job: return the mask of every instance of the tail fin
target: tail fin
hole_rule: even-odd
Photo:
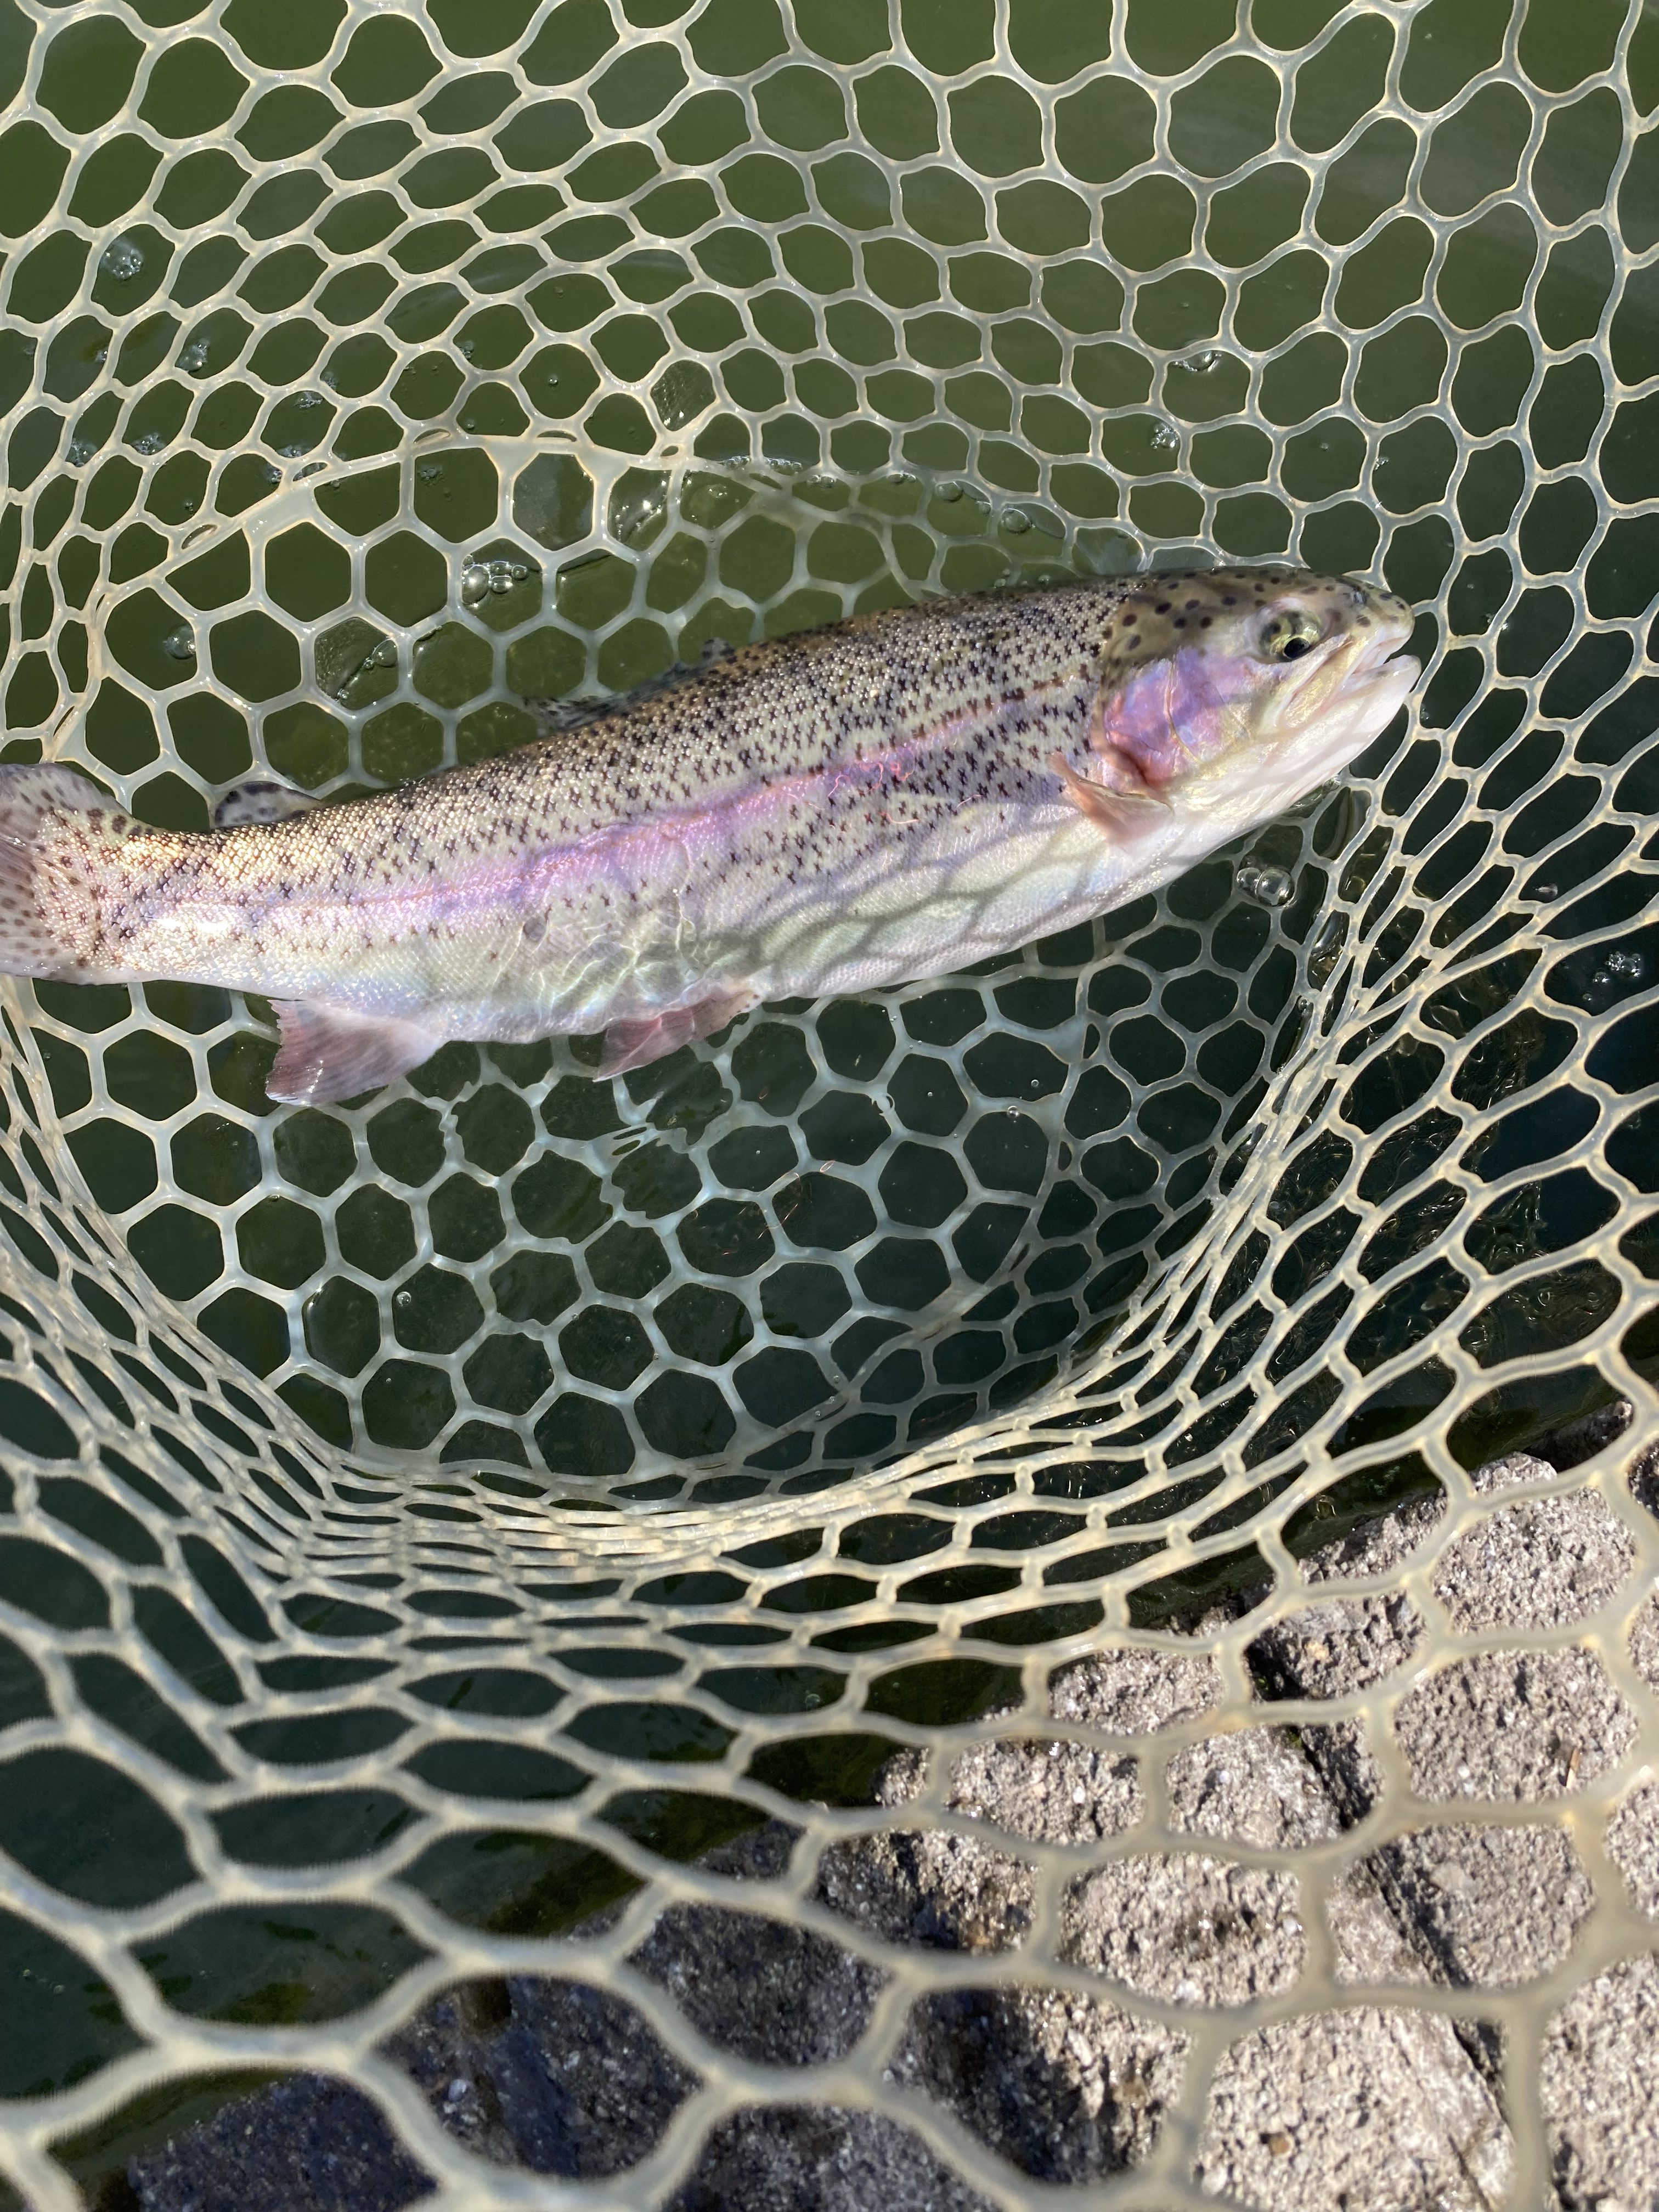
[[[0,972],[44,977],[86,975],[84,957],[76,957],[76,944],[82,933],[76,909],[82,902],[64,882],[43,882],[39,865],[44,844],[43,829],[53,817],[108,809],[109,801],[95,785],[72,769],[52,765],[0,765]]]

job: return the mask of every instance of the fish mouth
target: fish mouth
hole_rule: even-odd
[[[1376,635],[1354,635],[1358,647],[1341,680],[1344,692],[1362,690],[1391,700],[1390,714],[1402,705],[1422,678],[1422,664],[1408,651],[1416,621],[1408,603],[1394,594],[1368,590],[1367,601]]]

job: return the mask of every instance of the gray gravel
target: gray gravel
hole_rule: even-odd
[[[1579,1927],[1593,1908],[1594,1893],[1568,1835],[1559,1826],[1528,1824],[1512,1826],[1428,1828],[1395,1838],[1360,1863],[1420,1955],[1428,1977],[1455,1987],[1507,1987],[1551,1972],[1570,1954]]]
[[[237,2100],[166,2148],[131,2161],[125,2179],[142,2212],[395,2212],[431,2192],[430,2177],[403,2150],[375,2104],[342,2081],[303,2073],[252,2096]]]
[[[1344,1823],[1328,1783],[1310,1758],[1307,1743],[1285,1729],[1266,1726],[1231,1732],[1189,1747],[1169,1759],[1164,1773],[1170,1824],[1176,1831],[1245,1843],[1267,1850],[1292,1850],[1335,1837]]]
[[[988,2148],[1021,2171],[1046,2182],[1082,2182],[1113,2172],[1145,2157],[1158,2138],[1167,2107],[1180,2091],[1189,2039],[1100,2000],[1037,1986],[940,1991],[916,2006],[892,2072],[899,2082],[945,2105]],[[865,2212],[886,2212],[878,2199]]]
[[[1249,1647],[1247,1656],[1265,1696],[1333,1698],[1362,1691],[1414,1657],[1425,1632],[1421,1617],[1407,1595],[1371,1594],[1352,1598],[1331,1599],[1303,1608],[1267,1626]]]
[[[1194,2170],[1201,2186],[1215,2193],[1226,2191],[1263,2212],[1493,2212],[1503,2203],[1512,2166],[1512,2144],[1495,2095],[1445,2020],[1399,2009],[1358,2008],[1284,2021],[1244,2036],[1229,2048],[1217,2069]]]
[[[860,2041],[887,1975],[813,1930],[749,1912],[701,1904],[680,1904],[665,1910],[632,1962],[667,1990],[686,2018],[712,2044],[759,2063],[803,2066],[839,2062]]]
[[[1571,1495],[1530,1498],[1485,1515],[1449,1544],[1437,1565],[1433,1587],[1456,1632],[1466,1633],[1522,1626],[1554,1628],[1579,1620],[1604,1604],[1634,1571],[1636,1553],[1631,1539],[1597,1492],[1580,1491]]]
[[[1055,1738],[989,1741],[969,1747],[955,1762],[947,1801],[951,1808],[1030,1840],[1081,1844],[1097,1844],[1134,1826],[1144,1815],[1145,1799],[1137,1759]]]
[[[1447,1503],[1443,1493],[1417,1495],[1382,1517],[1358,1524],[1342,1536],[1310,1553],[1302,1563],[1303,1576],[1310,1583],[1376,1577],[1392,1572],[1425,1543],[1444,1516]]]
[[[1623,1876],[1632,1905],[1651,1918],[1659,1919],[1659,1780],[1646,1778],[1632,1789],[1609,1824],[1607,1839],[1608,1856]]]
[[[1593,1652],[1577,1649],[1475,1654],[1453,1662],[1431,1674],[1403,1700],[1396,1716],[1395,1732],[1418,1796],[1430,1799],[1531,1800],[1560,1796],[1583,1787],[1617,1762],[1634,1738],[1637,1720]]]
[[[1539,2076],[1541,2108],[1550,2132],[1553,2170],[1559,2201],[1570,2212],[1649,2212],[1659,2200],[1659,1959],[1644,1954],[1624,1961],[1589,1980],[1555,2014],[1543,2039]]]
[[[1532,1453],[1515,1452],[1487,1462],[1472,1471],[1469,1482],[1477,1493],[1486,1494],[1522,1485],[1556,1481],[1559,1470],[1555,1464]]]
[[[1031,1923],[1035,1895],[1033,1871],[1027,1863],[966,1837],[941,1829],[894,1831],[831,1845],[820,1860],[818,1889],[822,1901],[863,1929],[891,1942],[920,1944],[946,1950],[993,1954],[1023,1943]]]
[[[1650,1686],[1659,1689],[1659,1590],[1647,1598],[1634,1615],[1628,1638],[1628,1646],[1633,1664]]]
[[[772,2106],[745,2108],[710,2130],[692,2176],[670,2200],[664,2212],[736,2212],[736,2207],[780,2212],[991,2212],[987,2200],[945,2166],[915,2132],[880,2113],[822,2106]]]
[[[1125,1647],[1091,1654],[1056,1670],[1049,1680],[1049,1709],[1054,1719],[1079,1721],[1106,1733],[1139,1736],[1196,1717],[1221,1702],[1223,1681],[1216,1662],[1207,1655]]]
[[[947,1820],[908,1809],[930,1782],[928,1754],[906,1750],[888,1762],[872,1794],[887,1824],[822,1852],[814,1889],[848,1939],[729,1903],[669,1906],[632,1957],[709,2044],[757,2063],[797,2068],[842,2059],[860,2043],[887,1976],[857,1942],[1011,1963],[1032,1948],[1041,1855],[1066,1852],[1054,1939],[1065,1963],[1108,1978],[1107,1996],[1049,1984],[1039,1971],[936,1990],[911,2008],[888,2068],[894,2092],[951,2112],[1012,2180],[1086,2184],[1146,2157],[1186,2077],[1191,2039],[1136,2003],[1224,2008],[1295,1991],[1304,1969],[1314,1911],[1346,1983],[1500,1992],[1568,1966],[1594,1895],[1559,1807],[1626,1755],[1637,1720],[1576,1625],[1629,1586],[1635,1553],[1619,1520],[1571,1469],[1619,1432],[1615,1407],[1539,1448],[1474,1471],[1482,1510],[1434,1563],[1434,1595],[1462,1633],[1549,1626],[1555,1649],[1464,1652],[1416,1680],[1392,1711],[1395,1739],[1419,1797],[1492,1810],[1473,1826],[1430,1821],[1373,1842],[1313,1888],[1297,1856],[1335,1845],[1378,1805],[1382,1778],[1365,1720],[1279,1725],[1275,1702],[1328,1700],[1370,1687],[1419,1659],[1426,1625],[1403,1593],[1343,1592],[1343,1580],[1385,1576],[1423,1546],[1443,1519],[1444,1499],[1424,1497],[1304,1561],[1309,1601],[1259,1632],[1247,1650],[1262,1718],[1170,1747],[1151,1739],[1201,1724],[1223,1698],[1221,1672],[1205,1650],[1110,1645],[1057,1669],[1048,1681],[1049,1730],[988,1731],[933,1774]],[[1263,2212],[1498,2212],[1514,2163],[1496,2023],[1364,2004],[1250,2029],[1228,2042],[1211,2084],[1194,2178]],[[624,2174],[652,2149],[696,2079],[624,2000],[571,1981],[525,1975],[448,1991],[389,2044],[447,2130],[487,2160],[580,2180]],[[139,2212],[394,2212],[429,2187],[369,2102],[343,2084],[304,2075],[238,2104],[128,2170]],[[1659,2212],[1659,1960],[1643,1953],[1586,1980],[1553,2015],[1539,2077],[1559,2212]],[[892,2115],[801,2102],[746,2106],[714,2128],[665,2212],[985,2212],[987,2200]],[[1659,1920],[1659,1781],[1638,1774],[1609,1825],[1607,1846],[1638,1910]],[[786,1869],[799,1832],[775,1822],[708,1858],[720,1874],[766,1877]],[[1630,1646],[1638,1670],[1659,1687],[1659,1594],[1637,1612]],[[1152,1792],[1191,1849],[1136,1847]],[[1659,1512],[1659,1449],[1637,1460],[1632,1491]]]
[[[1290,1990],[1301,1976],[1305,1954],[1300,1886],[1291,1873],[1195,1853],[1137,1855],[1116,1859],[1073,1884],[1062,1905],[1062,1956],[1103,1973],[1134,1994],[1170,2002],[1206,2006],[1238,2004]]]
[[[636,2008],[619,1997],[576,1982],[514,1975],[503,1982],[469,1984],[437,2001],[390,2040],[386,2051],[409,2072],[450,2131],[482,2158],[574,2179],[595,2179],[625,2172],[653,2150],[678,2107],[697,2085],[696,2077],[673,2057]]]

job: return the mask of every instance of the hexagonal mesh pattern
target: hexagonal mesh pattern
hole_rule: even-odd
[[[0,1944],[50,2027],[1,2049],[0,2166],[48,2212],[166,2081],[306,2063],[362,2081],[455,2207],[499,2202],[484,2155],[387,2034],[458,1978],[514,1971],[578,1977],[647,2014],[674,2087],[617,2201],[665,2202],[740,2108],[811,2099],[896,2118],[999,2204],[1132,2166],[1161,2206],[1221,2189],[1273,2205],[1278,2124],[1237,2136],[1253,2053],[1423,1974],[1341,1937],[1359,1875],[1467,1819],[1578,1900],[1575,1960],[1537,1981],[1473,1969],[1399,2020],[1474,2046],[1468,2203],[1534,2201],[1552,2159],[1534,2074],[1573,1976],[1653,1944],[1609,1835],[1640,1818],[1659,1662],[1629,1627],[1659,1545],[1612,1445],[1583,1476],[1606,1541],[1547,1630],[1479,1595],[1498,1530],[1561,1501],[1494,1508],[1468,1474],[1625,1398],[1650,1418],[1653,1322],[1651,824],[1659,701],[1642,629],[1659,584],[1659,21],[1625,0],[431,0],[0,4],[7,575],[6,758],[73,760],[145,820],[186,827],[251,769],[342,796],[522,743],[553,701],[604,699],[702,651],[917,596],[1229,555],[1376,572],[1421,605],[1425,688],[1346,784],[1149,900],[974,973],[866,1000],[769,1007],[653,1069],[598,1083],[596,1043],[447,1049],[412,1079],[347,1108],[272,1109],[265,1010],[206,989],[7,987],[1,1148],[7,1519],[0,1531]],[[914,1794],[900,1836],[1023,1899],[969,1979],[1066,2035],[1116,2037],[1109,2093],[1042,2166],[922,2032],[970,1989],[945,1938],[881,1915],[848,1869]],[[762,1832],[744,1901],[802,1937],[848,1945],[869,1987],[861,2037],[764,2076],[649,1957],[672,1913],[731,1906],[731,1839]],[[1297,1834],[1237,1832],[1182,1777],[1221,1734],[1261,1749],[1267,1695],[1370,1777],[1360,1810]],[[1215,1915],[1280,1929],[1273,1971],[1203,1989],[1148,1965],[1111,1883],[1201,1831]],[[1436,1761],[1431,1715],[1524,1646],[1533,1716],[1563,1702],[1530,1782]],[[1382,1641],[1375,1672],[1322,1685],[1304,1583],[1340,1570]],[[1038,1729],[1075,1814],[1020,1815],[995,1772]],[[1100,1692],[1101,1667],[1146,1665],[1185,1691],[1152,1720]],[[1383,1560],[1350,1530],[1439,1504],[1424,1549]],[[1167,1724],[1169,1766],[1124,1739]]]

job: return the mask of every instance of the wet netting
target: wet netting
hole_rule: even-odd
[[[1461,2208],[1567,2188],[1536,2087],[1584,1977],[1653,1951],[1656,1887],[1624,1871],[1659,1738],[1650,1589],[1659,1532],[1628,1481],[1659,1363],[1655,888],[1659,697],[1644,623],[1659,586],[1659,16],[1630,0],[0,0],[4,760],[73,761],[144,821],[189,827],[250,770],[342,797],[520,744],[549,701],[606,698],[733,642],[936,592],[1243,557],[1370,574],[1417,604],[1424,687],[1343,783],[1151,898],[973,972],[866,999],[771,1006],[653,1068],[599,1082],[597,1042],[445,1050],[409,1080],[340,1108],[273,1107],[269,1009],[203,988],[3,986],[0,1609],[0,2172],[34,2212],[75,2206],[144,2147],[298,2068],[356,2086],[448,2206],[665,2203],[766,2108],[818,2108],[912,2146],[939,2204],[1030,2205],[1063,2182],[1098,2204],[1288,2203],[1298,2140],[1248,2085],[1358,2020],[1468,2055]],[[1437,1976],[1342,1936],[1359,1875],[1432,1838],[1480,1846],[1517,1899],[1547,1891],[1566,1929],[1553,1953]],[[501,2045],[556,1999],[543,2069],[611,2067],[628,2112],[561,2150],[477,2120],[476,2078],[422,2064],[439,2014]],[[1554,1611],[1504,1612],[1503,1534],[1542,1523],[1572,1489],[1604,1540]],[[1239,1769],[1321,1745],[1333,1814],[1230,1826],[1218,1741]],[[769,2043],[708,1993],[726,1960],[765,1957],[800,1997]],[[1337,1571],[1374,1663],[1321,1674],[1308,1578]],[[1255,1942],[1231,1979],[1171,1970],[1160,1926]],[[1492,1759],[1440,1755],[1462,1698]],[[834,1969],[839,2026],[796,2034]],[[684,2204],[762,2202],[705,2179]],[[1529,1783],[1498,1754],[1538,1738]]]

